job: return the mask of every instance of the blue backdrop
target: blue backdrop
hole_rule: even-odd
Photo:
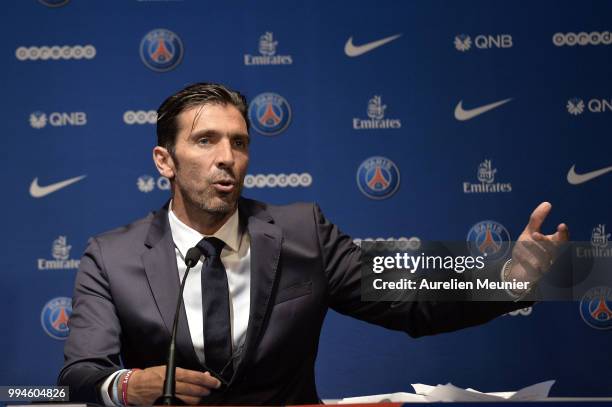
[[[330,219],[355,238],[415,238],[436,240],[465,240],[471,227],[484,219],[516,239],[534,206],[546,199],[554,204],[544,229],[549,234],[560,221],[568,222],[574,240],[592,241],[595,247],[608,248],[610,217],[612,93],[612,3],[597,1],[316,1],[304,2],[260,1],[15,0],[3,3],[0,18],[3,160],[7,195],[1,200],[6,224],[0,237],[2,282],[0,304],[7,314],[1,340],[0,384],[53,384],[60,368],[75,273],[88,237],[134,220],[165,203],[169,195],[167,180],[158,177],[150,156],[155,142],[155,111],[164,98],[190,82],[217,81],[244,92],[252,102],[253,119],[251,163],[245,196],[276,203],[316,200]],[[612,395],[610,335],[612,295],[609,290],[597,298],[579,302],[545,303],[469,330],[417,340],[329,312],[323,331],[317,366],[317,382],[322,398],[410,390],[409,383],[451,383],[490,391],[517,388],[540,380],[557,379],[553,395]],[[595,313],[597,303],[609,311]]]

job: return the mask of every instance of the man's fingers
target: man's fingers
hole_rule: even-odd
[[[515,244],[522,246],[537,260],[541,263],[547,265],[551,263],[555,249],[553,243],[546,238],[540,239],[538,235],[543,236],[537,232],[532,235],[534,240],[530,241],[524,241],[518,242]]]
[[[185,369],[181,368],[176,368],[176,378],[177,384],[180,380],[180,382],[188,383],[205,387],[215,389],[221,387],[221,382],[217,379],[211,376],[209,372],[203,372]]]
[[[209,395],[211,391],[208,387],[206,387],[194,384],[177,381],[176,384],[176,393],[181,395],[188,396],[196,397],[198,398]]]
[[[200,404],[200,397],[185,396],[183,395],[177,394],[177,397],[187,404],[188,405],[196,405]]]
[[[531,236],[533,240],[537,242],[541,245],[548,251],[552,252],[555,251],[558,245],[556,241],[553,239],[553,235],[543,235],[542,233],[536,232],[531,235]]]
[[[569,229],[566,224],[562,223],[563,224],[558,225],[557,230],[552,236],[552,240],[556,242],[567,242],[569,239]]]
[[[551,210],[552,206],[549,202],[543,202],[538,205],[532,213],[529,219],[529,222],[526,227],[526,230],[532,233],[535,232],[539,232],[542,225],[545,219]]]

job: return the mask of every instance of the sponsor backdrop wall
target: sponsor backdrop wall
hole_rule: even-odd
[[[410,1],[282,2],[17,0],[3,3],[0,29],[4,189],[0,303],[4,312],[0,384],[53,384],[61,364],[74,278],[88,237],[131,221],[162,205],[169,197],[169,181],[157,175],[150,156],[155,142],[155,111],[165,97],[192,81],[216,81],[243,91],[249,98],[252,129],[251,164],[244,195],[271,202],[318,201],[326,215],[354,238],[480,239],[487,230],[496,238],[517,238],[532,209],[544,199],[553,202],[553,211],[544,226],[548,234],[561,221],[569,223],[573,239],[589,241],[609,256],[612,125],[612,3],[593,1]],[[317,365],[317,382],[323,398],[409,390],[409,383],[452,383],[491,391],[515,388],[548,379],[557,379],[554,395],[612,395],[609,374],[612,294],[605,288],[577,302],[546,303],[502,317],[484,326],[435,337],[414,339],[329,312],[324,328]]]

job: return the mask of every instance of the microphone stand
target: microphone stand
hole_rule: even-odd
[[[197,264],[201,256],[200,248],[194,247],[189,249],[185,257],[185,262],[187,267],[181,283],[175,316],[173,326],[170,344],[168,350],[168,355],[162,396],[156,399],[153,405],[186,405],[183,401],[176,396],[176,385],[175,381],[176,369],[176,340],[178,324],[182,301],[184,288],[187,276],[191,268]]]

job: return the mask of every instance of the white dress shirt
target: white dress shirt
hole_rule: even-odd
[[[221,240],[226,244],[221,253],[221,260],[226,270],[229,290],[230,319],[232,339],[233,355],[244,344],[250,308],[250,235],[240,230],[238,211],[237,210],[217,232],[211,235]],[[201,278],[203,262],[201,261],[189,272],[185,286],[183,298],[192,342],[200,362],[204,362],[204,347]],[[169,215],[169,221],[175,247],[176,258],[180,279],[182,279],[186,269],[184,257],[189,249],[197,244],[205,236],[180,221],[171,209]]]
[[[221,253],[221,260],[226,270],[229,290],[230,319],[232,342],[232,354],[235,358],[244,344],[250,309],[250,237],[246,231],[240,228],[237,209],[233,214],[219,230],[210,236],[203,235],[182,222],[174,213],[171,208],[171,201],[168,217],[171,232],[175,247],[175,253],[179,277],[181,281],[186,271],[184,258],[188,250],[193,247],[204,237],[215,237],[221,240],[226,244]],[[195,351],[200,363],[204,362],[203,316],[202,303],[201,277],[204,255],[201,260],[188,274],[183,296],[189,331]],[[107,378],[103,383],[101,389],[101,398],[106,406],[116,406],[107,390],[114,378],[126,370],[119,370]]]

